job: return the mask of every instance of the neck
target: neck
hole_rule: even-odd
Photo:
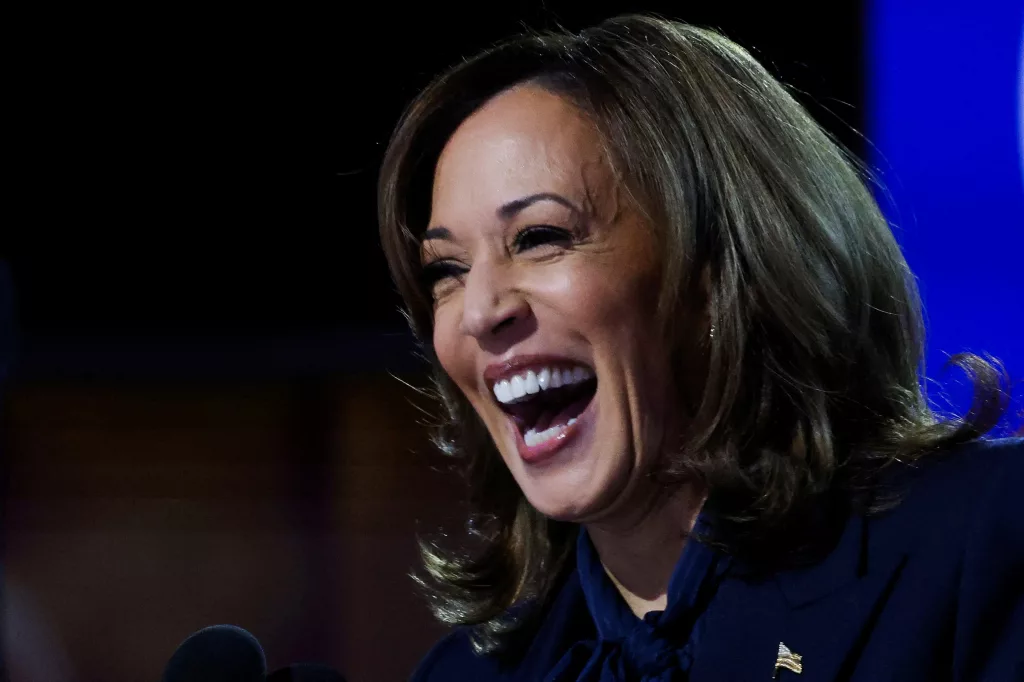
[[[686,484],[670,496],[647,508],[642,514],[621,518],[611,518],[587,524],[587,531],[607,574],[633,612],[640,618],[650,611],[664,610],[667,602],[668,583],[706,497],[703,488],[695,484]]]

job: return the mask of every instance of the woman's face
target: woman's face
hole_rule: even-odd
[[[598,520],[644,489],[645,475],[666,446],[677,412],[665,348],[655,317],[659,267],[655,237],[608,164],[598,132],[578,110],[558,96],[536,86],[522,84],[495,97],[460,125],[445,147],[435,169],[430,223],[423,242],[422,257],[435,299],[433,347],[444,369],[479,414],[516,481],[533,506],[550,517],[580,522]]]

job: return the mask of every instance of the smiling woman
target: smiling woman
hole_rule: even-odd
[[[677,410],[668,388],[668,352],[660,352],[655,308],[658,274],[654,234],[636,209],[617,196],[616,176],[603,156],[600,134],[570,103],[540,87],[524,85],[495,96],[462,123],[446,144],[436,164],[430,222],[446,232],[447,239],[436,239],[428,229],[422,242],[424,269],[433,297],[433,347],[440,363],[482,420],[523,493],[538,511],[550,518],[578,521],[600,511],[623,492],[633,469],[647,469],[662,447],[656,434],[634,431],[632,415],[647,415],[648,427],[659,427]]]
[[[807,679],[876,679],[898,669],[911,679],[957,679],[1008,672],[1017,661],[1008,644],[1020,626],[1020,606],[1001,579],[1020,567],[1019,519],[1009,513],[1010,491],[1021,475],[1020,443],[978,441],[1000,414],[999,373],[976,356],[959,361],[976,376],[977,408],[962,420],[940,421],[929,412],[918,382],[923,332],[912,276],[855,166],[780,85],[742,49],[710,31],[643,17],[623,17],[577,34],[526,35],[500,45],[442,75],[414,101],[394,134],[382,171],[379,202],[382,242],[414,328],[432,362],[446,418],[437,443],[464,462],[472,506],[467,548],[425,545],[422,582],[438,617],[458,628],[427,657],[416,680],[715,680],[805,674]],[[915,524],[937,529],[931,540],[910,542]],[[1006,627],[982,636],[978,613]],[[890,646],[907,631],[915,634],[915,647]]]

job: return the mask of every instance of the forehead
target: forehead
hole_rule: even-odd
[[[595,186],[610,182],[610,174],[601,139],[594,125],[574,106],[561,97],[537,86],[521,85],[495,96],[460,125],[443,149],[435,169],[432,197],[432,222],[453,222],[463,214],[489,210],[524,196],[545,192],[559,192],[581,203],[588,202]]]

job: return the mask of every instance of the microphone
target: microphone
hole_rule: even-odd
[[[203,629],[191,635],[178,647],[165,668],[161,682],[264,682],[267,671],[265,656],[262,648],[254,636],[242,628],[230,625],[215,625]]]
[[[346,682],[345,678],[338,672],[326,666],[310,664],[296,664],[275,671],[266,678],[266,682]]]

